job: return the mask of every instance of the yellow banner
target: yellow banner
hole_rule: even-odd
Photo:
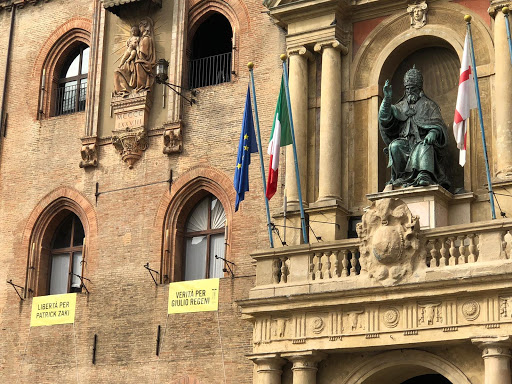
[[[60,324],[70,324],[74,323],[76,303],[76,293],[65,294],[53,295],[34,297],[32,304],[30,327],[40,326],[44,326]]]
[[[168,314],[185,313],[197,312],[218,311],[218,305],[219,281],[218,277],[213,279],[209,279],[188,281],[172,283],[169,286]]]

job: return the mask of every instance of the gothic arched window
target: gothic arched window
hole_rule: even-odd
[[[82,254],[85,234],[84,229],[80,220],[74,213],[70,213],[61,222],[58,226],[53,236],[50,253],[49,280],[49,286],[48,290],[49,294],[59,294],[71,292],[81,292],[81,279],[83,268],[82,261],[83,259]]]
[[[185,247],[185,256],[183,266],[183,280],[190,280],[223,277],[223,271],[224,261],[216,256],[224,258],[225,254],[225,230],[226,216],[224,208],[219,200],[211,194],[204,198],[194,207],[189,215],[185,225],[184,237]]]
[[[62,115],[86,110],[85,109],[87,83],[89,56],[90,48],[84,44],[80,44],[69,56],[63,67],[59,77],[56,97],[55,110],[55,115]]]

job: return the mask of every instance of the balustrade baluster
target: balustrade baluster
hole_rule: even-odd
[[[457,248],[455,246],[455,237],[451,237],[447,239],[450,241],[450,245],[449,252],[450,253],[449,264],[450,266],[457,265],[457,261],[456,252]]]
[[[331,260],[330,262],[331,251],[326,251],[324,254],[325,261],[324,266],[323,277],[327,279],[328,279],[332,278],[331,269]]]
[[[331,257],[333,260],[333,267],[332,276],[335,277],[339,277],[339,252],[340,251],[337,250],[333,251]]]
[[[358,262],[356,255],[357,249],[358,248],[352,248],[351,250],[350,248],[351,257],[350,261],[351,265],[350,272],[350,276],[355,276],[357,275],[357,271],[356,266]]]
[[[323,276],[322,275],[322,266],[323,268],[322,261],[322,253],[316,253],[315,255],[317,259],[317,262],[315,276],[315,280],[321,280]]]
[[[273,260],[272,271],[272,276],[273,284],[278,284],[280,280],[281,269],[279,265],[279,259],[275,259]]]
[[[438,257],[439,254],[436,248],[436,243],[438,242],[434,239],[428,242],[431,246],[432,247],[430,251],[431,258],[430,261],[430,268],[434,268],[437,267]]]
[[[343,249],[342,252],[343,256],[342,261],[342,269],[341,276],[344,277],[348,276],[348,251],[347,249]]]
[[[315,280],[315,254],[312,254],[310,258],[309,271],[310,278],[311,280]]]
[[[465,240],[465,236],[458,236],[459,242],[460,240],[459,249],[458,248],[459,252],[458,264],[464,264],[466,263],[465,248],[464,242]]]
[[[468,235],[469,241],[469,247],[468,263],[472,263],[476,262],[477,257],[475,253],[476,251],[475,238],[475,234],[470,234]]]
[[[441,238],[440,243],[441,243],[440,254],[441,256],[439,261],[439,265],[440,267],[448,265],[447,264],[447,259],[446,238]]]
[[[281,262],[281,270],[280,268],[281,274],[281,278],[280,283],[282,284],[286,284],[287,282],[287,276],[288,274],[286,262],[287,261],[287,257],[282,257],[280,258]]]

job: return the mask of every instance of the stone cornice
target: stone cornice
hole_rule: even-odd
[[[0,10],[4,10],[11,11],[14,6],[18,8],[19,9],[23,8],[26,5],[36,5],[39,3],[45,3],[51,1],[49,0],[0,0]]]

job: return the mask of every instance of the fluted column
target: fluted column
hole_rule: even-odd
[[[511,384],[511,369],[510,364],[511,354],[510,347],[511,345],[510,336],[501,336],[499,337],[489,337],[474,339],[471,341],[482,350],[482,356],[484,360],[485,374],[485,384]]]
[[[302,196],[303,202],[307,201],[306,195],[307,175],[307,137],[308,115],[308,60],[312,58],[312,54],[304,47],[297,47],[288,51],[289,59],[289,87],[291,108],[293,117],[298,164],[301,183]],[[298,204],[299,199],[295,171],[293,150],[292,146],[286,146],[286,175],[285,182],[287,190],[287,199],[289,204]]]
[[[318,362],[325,358],[327,355],[323,353],[315,351],[305,351],[307,352],[293,353],[283,354],[282,356],[286,358],[293,363],[292,369],[293,377],[293,384],[316,384],[316,377],[318,369]]]
[[[286,362],[284,359],[280,358],[278,354],[264,354],[260,355],[253,355],[249,357],[256,365],[256,369],[257,373],[253,381],[254,384],[281,384],[282,366]]]
[[[342,180],[341,159],[341,122],[342,117],[341,110],[341,52],[346,53],[346,47],[342,45],[339,41],[334,40],[316,44],[314,48],[315,52],[321,52],[322,56],[321,97],[320,122],[319,174],[319,195],[318,200],[335,199],[341,199],[341,184]]]
[[[494,29],[495,57],[495,100],[496,122],[496,135],[494,155],[497,175],[504,178],[512,177],[512,136],[512,98],[512,67],[509,54],[505,18],[501,10],[505,3],[500,1],[498,6],[491,7],[495,18]]]

